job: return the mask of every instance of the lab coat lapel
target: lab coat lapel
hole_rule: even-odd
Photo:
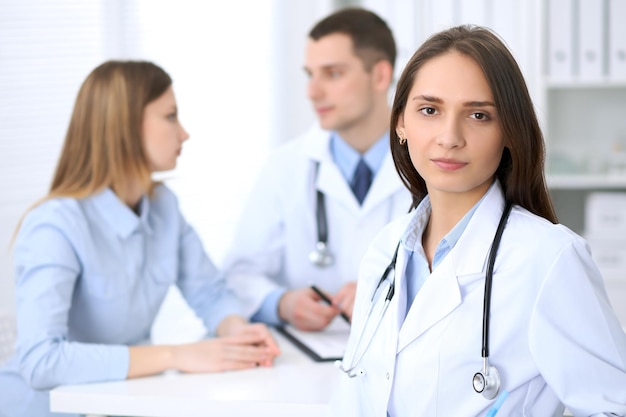
[[[360,207],[349,186],[339,169],[332,161],[330,154],[320,161],[317,183],[317,188],[325,194],[330,199],[337,201],[341,204],[354,210],[358,210]]]
[[[436,269],[427,279],[417,294],[412,305],[405,318],[400,329],[398,348],[398,352],[444,318],[461,303],[461,294],[451,257],[447,256]],[[405,308],[406,302],[401,304],[401,308]]]
[[[303,143],[302,151],[312,162],[312,164],[318,164],[316,178],[314,179],[316,189],[325,194],[328,198],[338,202],[354,211],[358,210],[360,206],[354,197],[349,186],[336,164],[334,164],[330,150],[330,139],[331,133],[320,128],[316,125],[310,129],[307,133],[306,139]]]
[[[417,294],[413,303],[400,329],[398,348],[398,352],[439,322],[460,305],[466,288],[475,285],[480,281],[484,281],[489,250],[495,233],[500,216],[503,210],[504,202],[499,184],[495,183],[490,189],[484,200],[475,212],[458,242],[427,279]],[[399,307],[404,308],[405,303]]]

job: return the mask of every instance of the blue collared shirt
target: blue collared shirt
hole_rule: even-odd
[[[22,224],[14,245],[18,332],[16,353],[0,371],[0,409],[9,416],[48,415],[48,394],[46,390],[58,385],[125,379],[129,368],[128,345],[142,344],[149,339],[151,327],[170,286],[176,284],[189,304],[212,333],[226,315],[240,313],[239,302],[225,286],[224,279],[204,251],[201,240],[181,215],[176,197],[166,186],[156,186],[153,198],[144,197],[139,204],[140,216],[136,215],[109,189],[83,199],[59,198],[46,201],[29,212]]]
[[[428,194],[420,203],[416,209],[415,216],[411,223],[411,226],[401,239],[402,245],[408,258],[405,274],[406,279],[407,301],[406,311],[408,312],[414,298],[426,279],[430,276],[431,272],[422,244],[422,236],[430,217],[432,209]],[[436,248],[432,263],[432,270],[435,269],[456,244],[465,230],[472,216],[484,197],[484,195],[445,236],[438,244]]]
[[[335,163],[348,183],[351,183],[358,163],[361,157],[364,159],[368,166],[372,171],[374,177],[378,173],[389,150],[389,137],[387,132],[380,138],[362,155],[352,147],[335,132],[331,134],[330,146],[331,154]]]
[[[352,181],[359,159],[363,157],[371,170],[374,178],[380,169],[389,150],[389,137],[387,132],[371,146],[366,153],[362,155],[341,138],[336,132],[332,132],[329,144],[331,153],[333,160],[348,183]],[[278,314],[278,304],[280,299],[287,289],[278,289],[268,294],[260,308],[251,318],[254,321],[260,321],[271,324],[277,325],[284,324]]]

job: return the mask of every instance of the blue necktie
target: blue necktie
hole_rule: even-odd
[[[351,188],[356,198],[359,202],[361,205],[368,191],[372,181],[372,172],[363,159],[361,158],[358,163],[351,184]]]

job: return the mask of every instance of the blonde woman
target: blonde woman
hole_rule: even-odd
[[[151,180],[153,172],[173,169],[188,134],[180,123],[171,79],[164,70],[149,62],[109,61],[97,67],[86,79],[79,92],[49,194],[27,213],[19,228],[14,245],[18,334],[15,354],[0,371],[0,415],[9,417],[50,415],[48,390],[58,385],[119,380],[155,374],[171,369],[187,372],[214,372],[271,365],[279,350],[268,329],[262,324],[250,324],[240,314],[238,300],[225,287],[222,277],[203,249],[200,239],[181,214],[176,197],[166,186]],[[186,345],[168,346],[140,345],[150,337],[150,329],[170,284],[176,284],[189,304],[215,337]]]

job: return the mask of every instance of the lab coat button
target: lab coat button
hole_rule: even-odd
[[[386,379],[389,380],[390,378],[390,374],[388,371],[386,374]]]

